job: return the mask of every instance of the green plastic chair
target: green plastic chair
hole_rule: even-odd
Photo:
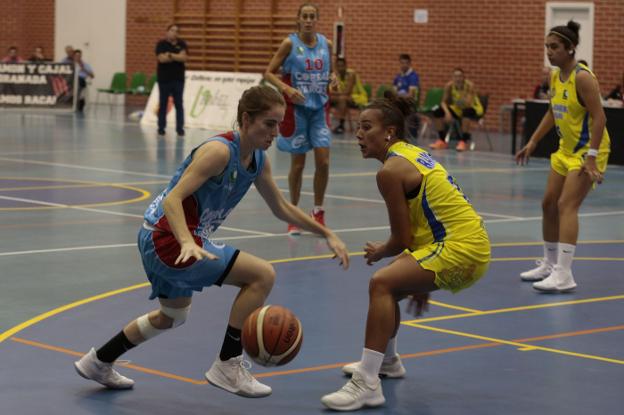
[[[376,98],[383,98],[384,94],[385,91],[393,88],[389,86],[383,84],[378,87],[378,88],[375,95]]]
[[[127,74],[124,72],[116,72],[113,76],[110,87],[108,88],[97,88],[96,102],[99,102],[99,94],[103,93],[111,95],[125,94],[127,90],[126,86],[127,80]]]
[[[157,75],[154,73],[148,80],[146,84],[145,92],[144,93],[145,95],[149,95],[151,92],[157,80]]]
[[[424,101],[423,105],[419,108],[419,112],[424,113],[428,113],[432,112],[441,104],[444,92],[443,88],[434,87],[427,90]]]
[[[141,72],[137,72],[132,75],[129,88],[128,87],[127,93],[132,94],[140,94],[145,92],[146,84],[146,74]]]
[[[363,86],[367,94],[369,101],[371,100],[373,93],[373,89],[372,84],[368,83],[364,83]]]

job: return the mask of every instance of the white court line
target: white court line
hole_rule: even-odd
[[[107,245],[73,247],[23,251],[1,252],[0,257],[7,256],[22,255],[42,253],[49,253],[75,251],[83,250],[100,249],[127,247],[134,247],[137,243],[131,243],[127,244]],[[212,238],[211,240],[218,241],[245,240],[254,239],[259,239],[289,236],[286,232],[279,234],[251,235]],[[339,229],[334,229],[334,233],[346,233],[389,229],[389,226],[378,226],[374,227],[351,228]],[[492,224],[505,222],[542,220],[542,216],[516,219],[501,219],[485,220],[486,223]],[[591,217],[600,216],[619,215],[624,214],[624,211],[618,211],[616,212],[607,212],[579,214],[579,217]],[[307,231],[302,234],[309,234]],[[225,229],[225,227],[220,227],[220,229]]]
[[[134,218],[143,219],[143,215],[111,211],[99,209],[55,203],[35,200],[31,199],[19,198],[0,195],[0,199],[22,202],[46,206],[65,208],[83,211],[99,213]],[[275,235],[272,233],[262,232],[244,229],[229,227],[219,227],[225,230],[264,236],[270,236]]]
[[[51,166],[58,167],[62,167],[76,169],[99,171],[113,173],[117,173],[131,175],[137,175],[149,177],[167,178],[170,179],[171,175],[154,174],[150,173],[130,171],[111,169],[88,166],[67,164],[63,163],[46,162],[42,161],[23,159],[10,158],[4,157],[0,157],[0,161],[5,161],[17,163],[31,164]]]
[[[361,198],[357,197],[343,196],[329,194],[325,194],[326,198],[343,200],[358,201],[374,203],[381,204],[385,204],[385,200],[379,199]],[[505,215],[485,212],[479,211],[478,213],[481,215],[503,218],[508,219],[523,219],[522,217],[509,215]],[[300,194],[313,196],[314,194],[313,192],[309,192],[301,191]],[[281,192],[289,192],[289,190],[280,188]]]

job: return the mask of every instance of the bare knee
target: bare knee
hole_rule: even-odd
[[[557,214],[558,212],[558,200],[555,199],[549,196],[545,196],[542,202],[542,209],[543,213],[548,214]]]
[[[561,198],[557,201],[557,211],[559,214],[561,216],[565,214],[575,214],[578,210],[579,206],[569,200],[568,200]]]
[[[263,268],[259,270],[257,278],[250,284],[253,288],[266,294],[270,293],[275,281],[276,275],[275,271],[272,265],[267,262],[261,267]]]
[[[387,280],[383,277],[383,273],[377,271],[373,276],[369,282],[369,294],[370,298],[380,296],[391,295],[393,294],[391,286],[388,284]]]

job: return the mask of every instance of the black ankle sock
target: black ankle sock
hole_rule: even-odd
[[[122,331],[109,340],[107,343],[97,350],[96,354],[98,359],[103,362],[110,363],[114,362],[117,358],[127,351],[135,347],[137,345],[132,344],[122,330]]]
[[[471,134],[469,133],[463,133],[462,136],[462,140],[465,141],[469,141],[471,138]]]
[[[219,358],[222,362],[230,359],[230,358],[238,356],[242,354],[241,330],[228,325]]]
[[[439,139],[444,140],[446,136],[446,132],[443,130],[439,131],[438,132]]]

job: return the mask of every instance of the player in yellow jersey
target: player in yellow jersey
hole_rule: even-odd
[[[558,151],[551,155],[551,168],[543,201],[543,218],[544,258],[537,263],[538,267],[522,273],[521,278],[526,281],[537,281],[532,285],[537,290],[549,292],[564,292],[573,290],[576,286],[571,269],[578,233],[578,210],[594,183],[601,183],[606,169],[610,148],[610,140],[606,127],[606,117],[602,107],[599,86],[595,76],[586,66],[578,63],[575,58],[575,49],[579,42],[579,24],[570,20],[566,26],[558,26],[551,29],[546,38],[546,51],[551,64],[557,68],[552,72],[550,94],[550,108],[528,142],[516,155],[517,162],[525,165],[538,143],[553,126],[560,138]]]
[[[457,292],[474,284],[487,270],[490,260],[490,242],[482,221],[454,179],[427,151],[406,142],[405,122],[412,109],[411,99],[393,96],[393,92],[387,91],[385,99],[372,101],[359,116],[359,125],[356,135],[363,157],[377,159],[383,164],[376,177],[379,190],[387,205],[391,231],[389,239],[383,243],[366,242],[365,257],[369,266],[383,258],[397,256],[390,264],[377,270],[370,281],[369,290],[370,299],[364,348],[361,361],[344,367],[342,371],[352,375],[351,379],[340,391],[322,397],[322,403],[331,409],[344,411],[382,405],[385,401],[378,375],[401,378],[406,372],[396,351],[396,336],[400,320],[398,301],[411,295],[410,307],[418,314],[426,307],[430,292],[441,289]]]

